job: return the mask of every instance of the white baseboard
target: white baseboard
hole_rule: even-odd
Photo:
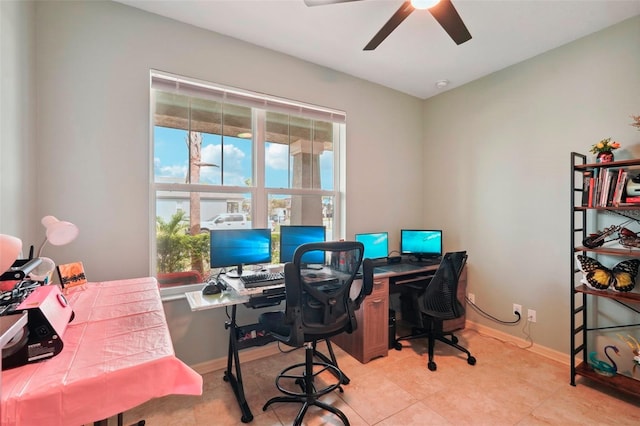
[[[491,337],[504,342],[510,342],[515,344],[519,347],[523,348],[537,354],[566,365],[570,365],[570,355],[536,344],[531,345],[531,342],[500,331],[495,329],[490,328],[474,322],[466,320],[465,326],[467,329],[474,330],[483,335]]]
[[[238,353],[241,359],[241,363],[252,361],[280,353],[276,342],[273,342],[266,345],[242,350]],[[219,370],[226,369],[227,365],[227,356],[200,363],[191,366],[198,374],[205,374]]]
[[[570,364],[570,359],[569,355],[534,343],[533,345],[528,341],[497,330],[482,325],[471,321],[466,321],[465,328],[496,339],[505,342],[510,342],[520,347],[555,361],[568,365]],[[264,346],[251,348],[240,351],[241,362],[247,362],[274,355],[280,353],[276,341]],[[200,374],[204,374],[219,370],[225,369],[227,365],[227,357],[223,357],[190,366]]]

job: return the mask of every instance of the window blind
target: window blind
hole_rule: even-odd
[[[261,109],[271,112],[276,112],[318,120],[336,123],[346,123],[346,116],[345,112],[289,100],[272,96],[240,89],[191,80],[169,74],[157,72],[151,72],[151,88],[156,90],[226,103]]]

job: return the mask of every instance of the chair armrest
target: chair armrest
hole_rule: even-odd
[[[373,263],[369,258],[365,258],[362,263],[363,268],[362,287],[360,292],[354,301],[355,306],[356,310],[361,304],[364,298],[372,293],[373,287],[373,270],[374,268]]]

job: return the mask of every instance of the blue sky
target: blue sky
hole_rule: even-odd
[[[245,186],[245,180],[251,177],[252,159],[251,140],[232,137],[224,137],[224,160],[221,156],[221,139],[220,135],[203,134],[202,153],[202,162],[219,165],[223,165],[225,185],[232,185]],[[177,182],[184,182],[188,166],[188,154],[186,142],[187,131],[156,126],[154,130],[154,173],[156,177],[172,178]],[[288,149],[286,145],[266,143],[266,186],[274,188],[285,188],[289,187],[287,178],[289,162]],[[331,189],[333,185],[333,152],[326,152],[321,155],[321,179],[323,189]],[[217,167],[201,167],[200,183],[221,184],[221,169]]]

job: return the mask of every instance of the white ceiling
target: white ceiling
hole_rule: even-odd
[[[376,50],[364,52],[363,48],[401,5],[403,0],[367,0],[311,7],[307,7],[302,0],[117,0],[122,3],[312,62],[424,99],[471,81],[640,14],[640,0],[452,0],[473,38],[460,46],[456,45],[427,10],[415,10]],[[435,82],[444,79],[451,81],[445,90],[436,88]],[[632,42],[640,45],[640,39]]]

